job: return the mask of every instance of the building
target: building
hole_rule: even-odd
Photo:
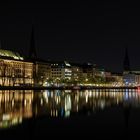
[[[83,78],[83,70],[81,65],[80,64],[72,63],[71,64],[72,76],[71,80],[72,78],[72,81],[81,81]]]
[[[30,42],[29,55],[28,60],[32,62],[33,64],[33,71],[34,85],[37,86],[46,86],[51,77],[51,67],[50,62],[43,60],[38,58],[36,46],[35,37],[35,32],[34,27],[32,24],[31,37]]]
[[[123,77],[122,73],[112,73],[111,76],[114,82],[113,81],[113,86],[122,86],[123,84]]]
[[[46,86],[48,81],[49,81],[49,80],[51,76],[51,66],[49,62],[42,60],[36,60],[34,63],[34,73],[35,77],[34,75],[35,85],[44,86]]]
[[[140,71],[131,71],[131,73],[127,74],[125,74],[123,80],[124,78],[124,81],[125,85],[130,86],[139,86],[140,84]]]
[[[93,65],[90,63],[86,63],[82,65],[83,73],[84,80],[85,79],[89,79],[93,77]]]
[[[66,62],[68,61],[65,61],[61,62],[51,62],[51,76],[49,77],[51,77],[53,81],[60,81],[67,80],[71,80],[72,74],[71,66],[70,63]]]
[[[124,66],[123,77],[123,81],[125,86],[135,86],[140,85],[140,71],[136,71],[130,70],[130,64],[129,60],[128,51],[126,47],[125,51]]]
[[[123,82],[125,86],[129,86],[133,84],[134,82],[134,77],[133,79],[134,75],[131,73],[130,69],[130,65],[128,53],[128,49],[126,47],[125,50],[125,55],[123,65]]]
[[[94,70],[94,76],[98,77],[102,77],[105,78],[105,76],[111,75],[107,73],[109,72],[104,72],[106,71],[102,68],[96,68],[96,70]]]
[[[132,71],[132,74],[136,76],[134,76],[134,81],[135,85],[138,85],[139,87],[140,83],[140,71]]]
[[[0,86],[12,86],[31,85],[29,86],[33,85],[33,63],[31,62],[26,61],[23,57],[21,57],[19,53],[15,52],[14,52],[7,50],[0,49]]]
[[[128,50],[129,49],[125,48],[125,54],[123,66],[123,85],[128,86],[134,86],[135,82],[135,74],[132,73],[130,69],[130,64],[129,59]]]

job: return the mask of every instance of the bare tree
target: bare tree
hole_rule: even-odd
[[[2,86],[5,86],[5,82],[7,78],[6,76],[8,65],[2,61],[1,62],[1,67],[0,68],[1,74]]]
[[[15,86],[16,81],[18,73],[17,69],[13,67],[12,68],[12,78],[11,76],[12,80],[12,86]]]

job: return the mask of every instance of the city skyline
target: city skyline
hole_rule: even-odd
[[[91,65],[96,68],[100,69],[104,69],[107,72],[115,72],[110,70],[112,69],[106,68],[96,63],[91,62],[87,61],[88,62],[84,61],[80,62],[76,61],[71,61],[67,59],[61,59],[57,60],[52,58],[46,59],[42,59],[42,57],[40,57],[37,53],[37,51],[35,43],[36,41],[34,37],[35,36],[34,33],[34,29],[32,24],[32,29],[30,39],[30,45],[28,49],[28,55],[26,55],[22,53],[19,51],[20,52],[15,52],[15,50],[11,49],[13,50],[6,49],[2,47],[2,42],[0,39],[0,47],[1,51],[5,51],[6,53],[8,52],[12,52],[13,54],[14,55],[18,54],[22,59],[24,61],[28,61],[32,62],[37,61],[47,62],[51,64],[52,63],[62,63],[66,61],[70,63],[71,64],[84,66],[85,65],[89,65],[89,66]],[[128,47],[125,47],[125,51],[122,63],[123,63],[122,68],[122,70],[120,71],[114,71],[121,74],[126,69],[130,69],[126,71],[137,70],[135,69],[131,68],[130,60],[129,58]],[[15,59],[14,56],[8,56],[11,59]],[[10,54],[5,54],[5,56],[8,55]],[[2,56],[4,55],[3,53]],[[140,69],[136,69],[138,70]],[[127,67],[129,68],[126,68]]]
[[[140,12],[139,3],[131,1],[124,2],[120,0],[116,1],[105,1],[94,0],[90,2],[81,0],[72,2],[73,1],[46,1],[48,0],[30,1],[15,0],[0,2],[0,137],[6,139],[50,139],[63,139],[74,138],[99,139],[103,137],[103,139],[113,139],[111,138],[123,139],[139,137],[140,115],[140,48]]]
[[[40,56],[39,55],[36,47],[35,32],[34,24],[32,24],[32,26],[30,34],[30,40],[29,45],[30,45],[27,52],[27,54],[26,56],[23,52],[22,54],[21,51],[19,51],[21,56],[22,56],[26,59],[28,60],[29,58],[29,61],[32,61],[32,59],[40,60],[48,62],[47,61],[50,63],[53,62],[60,62],[67,61],[71,63],[74,63],[78,65],[90,64],[99,68],[104,69],[106,70],[104,71],[107,71],[121,73],[123,72],[125,68],[124,69],[125,65],[124,67],[124,61],[129,61],[125,63],[130,63],[128,64],[129,69],[134,70],[138,70],[140,69],[133,68],[130,62],[132,61],[130,61],[131,59],[129,57],[128,47],[126,45],[124,49],[125,50],[123,54],[123,59],[120,65],[121,69],[122,70],[116,71],[114,71],[111,69],[102,65],[96,63],[92,61],[80,61],[74,60],[76,61],[69,59],[65,59],[63,58],[58,60],[58,59],[49,58],[47,59],[43,58]],[[5,48],[3,48],[3,43],[1,42],[4,42],[0,40],[0,49],[1,49],[5,50]],[[12,49],[12,51],[16,51],[14,50]],[[11,51],[10,49],[9,51]]]
[[[0,34],[0,38],[3,42],[3,48],[13,50],[28,55],[31,29],[32,24],[36,25],[35,26],[35,38],[38,55],[44,59],[65,60],[80,62],[88,62],[95,63],[108,69],[109,67],[113,71],[117,71],[121,72],[122,70],[124,54],[124,49],[127,45],[128,49],[130,58],[130,62],[132,69],[140,69],[138,60],[139,58],[139,47],[140,45],[138,19],[139,15],[137,14],[138,10],[137,8],[130,9],[130,4],[125,5],[125,3],[102,3],[96,2],[92,5],[89,3],[85,3],[65,4],[47,4],[35,3],[31,4],[16,2],[14,3],[5,3],[1,4],[1,11],[2,11],[0,16],[1,20],[0,27],[1,31]],[[128,11],[131,10],[131,13]]]

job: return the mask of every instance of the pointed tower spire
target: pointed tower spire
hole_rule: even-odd
[[[0,39],[0,49],[2,49],[2,41]]]
[[[124,72],[125,72],[129,73],[130,71],[130,63],[128,54],[128,50],[126,46],[125,48],[125,54],[123,66],[124,68]]]
[[[34,30],[34,26],[32,25],[31,37],[30,44],[29,57],[32,59],[36,59],[37,58],[37,54],[35,44]]]

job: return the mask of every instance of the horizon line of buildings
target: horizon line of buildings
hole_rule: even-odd
[[[31,39],[31,43],[29,53],[29,57],[22,57],[19,53],[8,50],[0,49],[0,86],[52,86],[56,86],[68,84],[71,85],[83,84],[84,85],[94,85],[98,86],[102,85],[120,86],[124,85],[133,86],[140,84],[140,71],[131,71],[127,49],[126,48],[125,54],[124,65],[124,69],[123,73],[112,73],[109,71],[105,71],[104,69],[98,68],[95,64],[87,63],[81,64],[73,63],[65,61],[50,61],[42,60],[37,58],[37,54],[35,46],[34,34],[34,30],[32,28]]]
[[[107,72],[103,69],[98,69],[95,65],[88,63],[82,64],[70,63],[66,61],[48,61],[36,59],[32,60],[33,59],[28,59],[21,57],[19,53],[6,50],[0,49],[0,86],[21,86],[25,85],[36,86],[44,86],[48,83],[52,85],[56,84],[58,85],[61,83],[72,83],[76,84],[81,83],[88,83],[86,84],[93,83],[102,83],[108,80],[108,82],[112,75],[111,72]],[[117,75],[113,74],[113,75],[117,77],[121,75]]]

